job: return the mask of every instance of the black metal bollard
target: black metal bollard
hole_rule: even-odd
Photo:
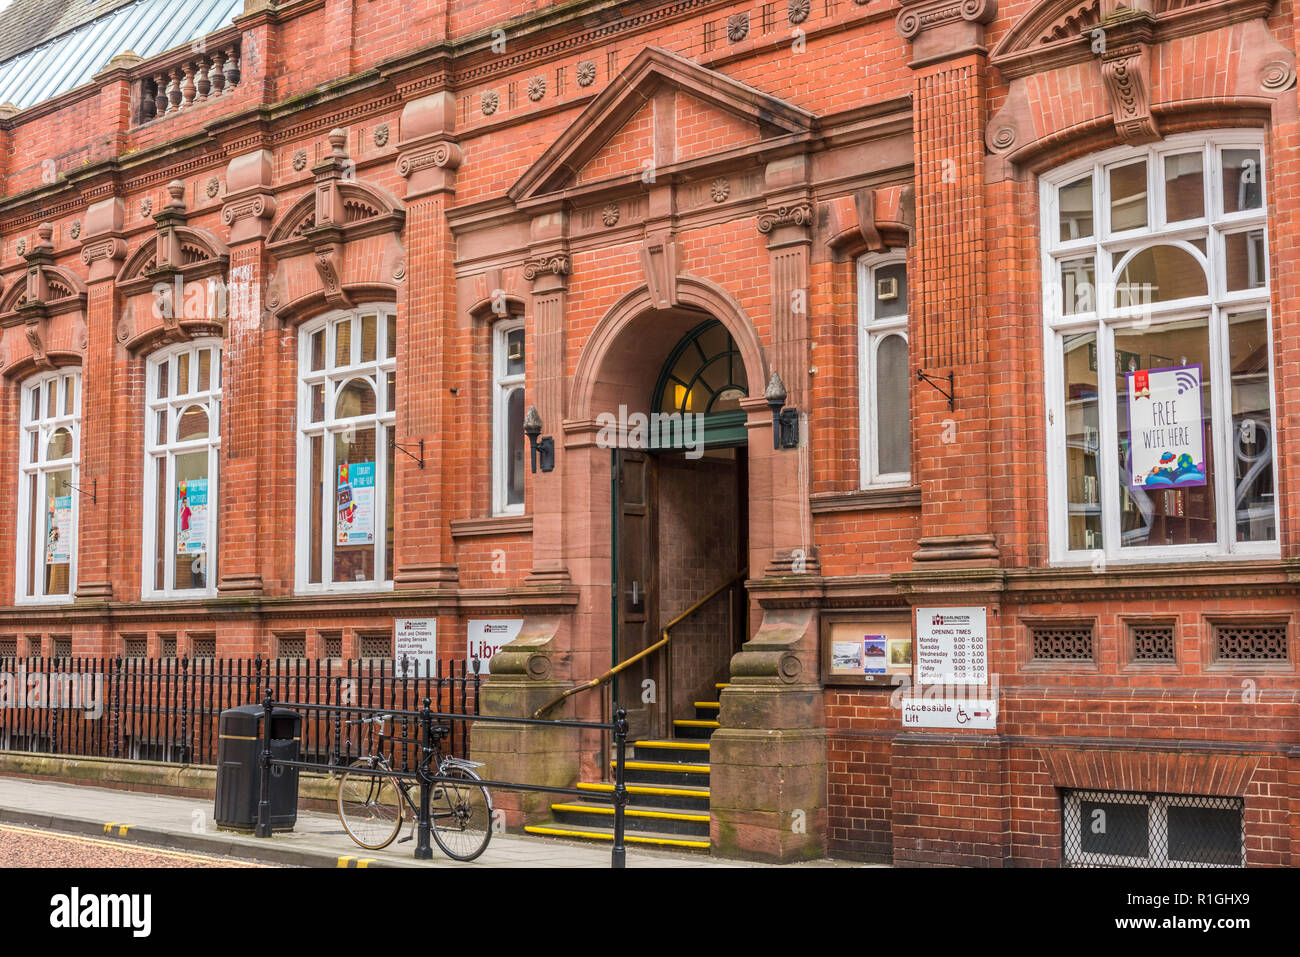
[[[424,697],[420,718],[421,724],[421,742],[422,758],[417,766],[420,782],[420,799],[417,844],[414,854],[415,859],[431,859],[433,855],[430,839],[431,776],[428,764],[430,757],[434,752],[431,701],[430,697]]]
[[[614,807],[614,834],[611,867],[620,869],[626,867],[626,849],[624,841],[625,821],[625,809],[628,799],[625,782],[625,765],[628,725],[625,709],[619,709],[615,714],[614,731],[616,750],[615,788],[613,793]]]
[[[261,756],[261,768],[258,813],[256,836],[260,838],[268,838],[272,836],[272,829],[270,819],[270,803],[271,753],[273,698],[269,688],[264,695],[263,734],[263,748]]]

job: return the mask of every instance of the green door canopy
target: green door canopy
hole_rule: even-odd
[[[675,347],[663,366],[652,399],[651,408],[662,415],[702,415],[703,444],[708,447],[723,447],[744,444],[746,440],[746,414],[739,404],[749,393],[742,359],[733,339],[719,320],[709,319],[692,329]],[[658,450],[685,447],[682,428],[651,428],[650,448]]]

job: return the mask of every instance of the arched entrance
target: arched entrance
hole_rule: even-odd
[[[711,316],[694,324],[670,349],[647,400],[648,413],[607,411],[597,417],[606,424],[605,443],[612,450],[611,645],[615,664],[654,646],[670,623],[689,610],[689,616],[674,624],[671,643],[622,671],[612,686],[612,706],[627,709],[632,733],[637,737],[706,738],[717,725],[718,687],[728,679],[728,662],[746,636],[746,600],[741,582],[704,601],[711,591],[736,578],[746,565],[748,548],[748,467],[745,413],[739,403],[750,393],[742,356],[726,326]]]

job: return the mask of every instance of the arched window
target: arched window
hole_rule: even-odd
[[[379,304],[331,315],[303,326],[299,334],[299,396],[297,580],[300,591],[370,590],[391,585],[393,574],[393,500],[396,385],[396,315],[393,307]]]
[[[1175,135],[1155,145],[1108,151],[1043,177],[1042,185],[1044,298],[1047,348],[1048,452],[1052,556],[1057,561],[1093,561],[1097,556],[1153,560],[1277,552],[1264,150],[1262,137],[1254,132]]]
[[[859,384],[861,461],[861,483],[863,487],[901,485],[910,483],[910,409],[908,339],[908,288],[905,256],[901,251],[887,254],[864,256],[858,263],[859,313]]]
[[[21,388],[20,463],[18,507],[18,552],[16,600],[20,603],[70,601],[75,590],[79,491],[81,376],[79,370],[60,370],[28,379]]]
[[[164,350],[150,357],[146,367],[144,514],[144,570],[143,593],[145,597],[194,597],[215,593],[219,499],[218,479],[221,399],[221,341],[208,339]]]
[[[525,322],[521,319],[499,320],[493,330],[493,514],[523,513],[524,508],[525,463],[527,447],[523,426],[525,411]]]
[[[746,416],[739,402],[748,395],[747,377],[742,356],[726,326],[717,319],[708,319],[693,327],[676,345],[663,365],[652,396],[649,442],[652,448],[715,448],[741,445],[747,441]]]

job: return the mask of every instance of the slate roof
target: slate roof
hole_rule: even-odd
[[[222,28],[244,9],[244,0],[15,0],[0,13],[0,103],[11,102],[22,110],[87,82],[116,55],[130,49],[146,59]]]

